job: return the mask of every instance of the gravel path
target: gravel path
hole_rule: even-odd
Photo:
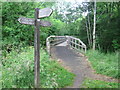
[[[70,70],[72,72],[76,75],[73,86],[69,86],[68,88],[79,88],[83,86],[81,86],[84,79],[87,78],[91,78],[97,80],[102,80],[112,82],[116,82],[119,80],[113,79],[113,78],[98,74],[95,74],[95,72],[91,67],[91,66],[86,57],[85,57],[81,54],[76,53],[76,52],[69,48],[65,46],[57,46],[51,49],[52,55],[52,57],[58,59],[56,60],[61,60],[62,63],[63,61],[63,66],[66,67],[68,67]]]

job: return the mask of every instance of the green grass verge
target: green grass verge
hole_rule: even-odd
[[[2,81],[2,88],[33,88],[34,86],[34,55],[34,51],[33,47],[29,47],[21,49],[23,51],[18,53],[16,50],[14,50],[5,57],[2,57],[2,80],[0,80],[1,83]],[[40,87],[43,88],[51,88],[64,87],[72,84],[73,80],[73,79],[75,75],[71,73],[66,70],[55,61],[51,60],[49,60],[49,57],[46,52],[42,49],[41,48],[40,55]]]
[[[90,79],[87,78],[87,80],[86,78],[82,85],[82,87],[87,88],[118,88],[118,83],[108,82],[98,80],[94,80]]]
[[[118,52],[114,53],[110,53],[106,54],[102,53],[99,51],[88,50],[86,54],[87,57],[88,55],[88,59],[91,63],[94,70],[95,68],[96,72],[97,73],[109,76],[115,78],[120,78],[120,72],[118,72],[118,55],[119,53]]]

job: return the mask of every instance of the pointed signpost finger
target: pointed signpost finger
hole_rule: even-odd
[[[34,25],[35,21],[35,19],[28,18],[22,17],[21,17],[17,20],[22,24]]]
[[[51,23],[48,21],[39,21],[40,26],[46,27],[51,26]]]
[[[45,9],[40,9],[39,12],[38,18],[42,18],[50,16],[52,13],[52,9],[48,8],[43,8]]]
[[[28,18],[22,17],[21,16],[18,20],[21,24],[34,25],[35,23],[35,19]],[[39,25],[44,27],[51,26],[51,23],[48,21],[43,21],[38,19],[38,23]]]

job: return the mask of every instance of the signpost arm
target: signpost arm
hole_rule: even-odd
[[[40,80],[39,82],[40,78],[40,34],[39,25],[37,20],[38,18],[39,10],[37,7],[35,10],[35,25],[34,38],[34,54],[35,52],[34,57],[34,75],[35,73],[34,80],[35,88],[39,88],[40,84],[39,85]]]

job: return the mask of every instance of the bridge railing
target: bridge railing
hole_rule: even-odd
[[[46,39],[46,43],[47,51],[50,55],[50,50],[51,46],[54,46],[63,42],[66,41],[67,37],[66,39],[66,36],[50,36]]]
[[[68,45],[70,45],[70,47],[79,51],[83,53],[86,53],[86,45],[79,39],[72,36],[67,36],[68,38]]]
[[[46,43],[47,51],[50,55],[50,50],[51,46],[54,46],[61,43],[65,41],[67,41],[67,43],[70,47],[83,53],[86,53],[86,45],[79,39],[72,36],[50,36],[46,39]]]

